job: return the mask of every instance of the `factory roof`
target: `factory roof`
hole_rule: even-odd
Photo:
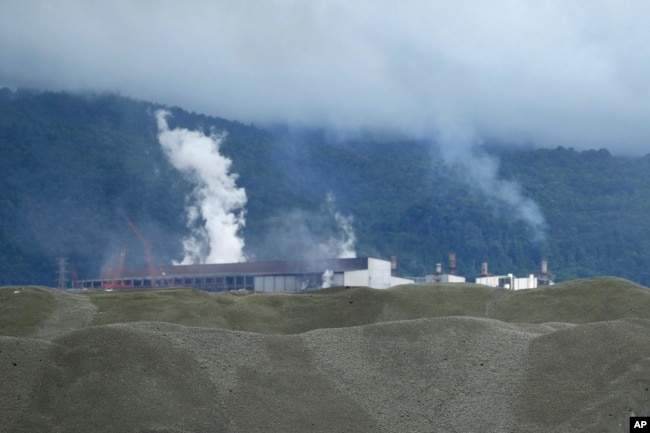
[[[169,277],[208,275],[277,275],[322,273],[328,269],[334,272],[341,272],[364,269],[368,269],[368,257],[361,258],[329,259],[302,260],[251,262],[215,264],[180,265],[154,266],[159,276],[163,273]],[[124,269],[121,275],[122,279],[145,277],[149,277],[149,267]]]

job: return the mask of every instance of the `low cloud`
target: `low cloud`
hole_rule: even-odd
[[[382,127],[425,137],[436,135],[451,121],[466,124],[476,136],[541,146],[606,147],[616,154],[647,154],[650,143],[650,52],[646,47],[650,36],[650,6],[643,0],[598,0],[591,2],[511,0],[455,2],[450,0],[389,2],[380,0],[339,1],[265,0],[257,2],[213,2],[137,1],[87,2],[67,0],[52,3],[24,0],[10,0],[0,3],[0,85],[75,90],[112,91],[242,121],[283,122],[348,129]]]

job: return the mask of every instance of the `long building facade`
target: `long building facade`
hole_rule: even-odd
[[[361,258],[254,262],[191,265],[155,266],[144,268],[124,269],[119,276],[79,281],[80,287],[87,289],[148,288],[181,286],[216,292],[242,289],[260,292],[297,292],[337,286],[365,286],[377,289],[384,289],[400,284],[412,283],[413,280],[393,276],[394,265],[389,261],[368,257]]]

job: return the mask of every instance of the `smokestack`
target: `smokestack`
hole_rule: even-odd
[[[454,252],[450,252],[449,255],[448,268],[448,272],[451,276],[456,274],[456,256]]]
[[[483,262],[481,266],[481,272],[480,276],[483,277],[485,277],[489,275],[488,270],[488,264],[487,262]]]
[[[395,276],[397,271],[397,256],[394,255],[390,257],[391,267],[391,275]]]
[[[438,283],[441,281],[442,271],[442,264],[440,263],[436,263],[434,276],[433,281],[437,283]]]
[[[548,261],[546,260],[542,260],[541,263],[541,271],[539,275],[538,276],[538,285],[542,286],[545,285],[549,285],[553,284],[553,275],[550,274],[548,270]]]

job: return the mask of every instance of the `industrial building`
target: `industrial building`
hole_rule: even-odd
[[[516,277],[511,273],[500,275],[493,275],[488,272],[488,262],[482,263],[480,275],[475,279],[475,283],[484,285],[512,290],[533,289],[539,286],[550,285],[554,284],[553,276],[548,270],[548,262],[544,259],[541,264],[541,271],[538,275],[530,274],[525,277]],[[447,273],[443,272],[441,263],[436,263],[435,273],[424,278],[424,283],[462,283],[466,282],[466,278],[457,274],[456,263],[456,255],[452,251],[448,258],[448,266]]]
[[[497,287],[512,290],[532,289],[538,286],[537,278],[532,274],[530,274],[526,277],[516,277],[512,274],[508,274],[504,275],[493,275],[482,277],[477,277],[475,283],[493,287]]]
[[[336,286],[365,286],[377,289],[384,289],[401,284],[413,283],[413,280],[398,277],[394,275],[397,265],[394,256],[390,261],[367,257],[359,258],[311,260],[280,261],[164,266],[151,266],[143,268],[121,270],[120,274],[93,280],[79,281],[80,287],[89,289],[146,288],[184,286],[209,291],[220,291],[244,289],[259,292],[296,292]]]
[[[443,273],[442,268],[442,263],[436,263],[435,273],[432,275],[426,275],[425,280],[426,283],[462,283],[466,282],[466,278],[463,276],[457,275],[456,260],[456,256],[454,252],[450,252],[448,258],[448,268],[447,273]]]
[[[519,278],[510,273],[503,275],[491,275],[488,271],[488,266],[487,262],[482,263],[480,276],[476,278],[476,284],[479,284],[513,290],[533,289],[545,285],[554,285],[553,276],[548,271],[548,264],[546,260],[542,260],[541,271],[537,276],[530,274],[528,276]]]

